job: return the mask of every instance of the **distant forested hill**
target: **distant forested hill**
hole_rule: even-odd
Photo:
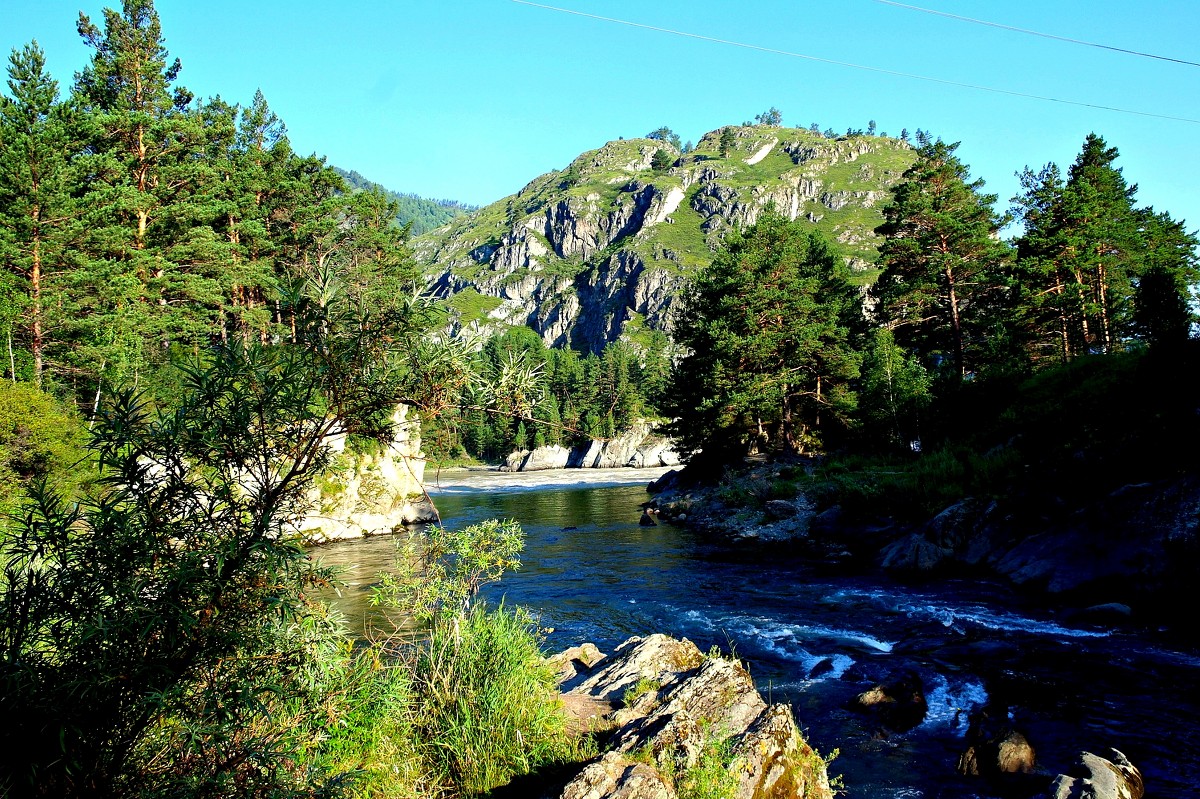
[[[412,224],[411,232],[414,236],[433,230],[458,216],[476,210],[475,206],[466,205],[453,200],[425,198],[413,193],[398,193],[368,179],[356,171],[332,167],[335,171],[343,177],[353,190],[360,190],[376,187],[384,191],[388,198],[399,203],[400,209],[397,218],[401,224]]]

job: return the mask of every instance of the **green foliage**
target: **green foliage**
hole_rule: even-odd
[[[400,657],[412,685],[409,710],[411,740],[406,747],[416,753],[424,785],[448,787],[456,796],[483,793],[541,766],[583,757],[578,743],[568,735],[557,697],[554,674],[542,657],[536,621],[523,609],[489,608],[473,602],[479,587],[518,567],[524,537],[517,522],[490,520],[458,530],[432,528],[401,551],[398,575],[383,578],[374,599],[407,611],[420,626],[418,638],[401,646]]]
[[[656,755],[648,750],[638,750],[631,753],[632,758],[653,765],[673,784],[676,795],[681,799],[727,799],[737,794],[738,780],[734,770],[733,740],[710,721],[702,719],[699,723],[700,747],[694,752],[683,750],[665,750]]]
[[[663,149],[656,149],[651,160],[651,168],[656,172],[664,172],[671,167],[675,160],[669,151]]]
[[[761,449],[798,452],[822,447],[822,438],[847,423],[856,401],[849,382],[858,374],[858,357],[851,346],[852,329],[862,321],[861,299],[848,280],[846,269],[820,237],[774,213],[768,213],[744,233],[732,236],[709,268],[700,273],[685,297],[676,332],[676,341],[690,351],[673,370],[667,408],[674,420],[668,427],[684,450],[720,459]]]
[[[326,579],[296,542],[290,522],[303,510],[310,483],[328,462],[324,440],[335,431],[389,440],[391,413],[399,399],[427,396],[426,376],[398,355],[413,351],[421,316],[418,309],[364,315],[345,297],[321,307],[309,301],[295,307],[294,343],[263,347],[256,342],[215,350],[203,361],[176,366],[179,395],[172,409],[159,409],[131,387],[116,392],[97,415],[90,445],[101,474],[95,497],[77,503],[35,481],[15,529],[0,545],[5,570],[0,592],[0,712],[8,719],[0,743],[16,754],[0,772],[0,782],[15,794],[102,795],[142,792],[187,795],[207,786],[245,785],[247,790],[303,790],[307,779],[292,773],[287,751],[291,733],[272,722],[277,698],[305,692],[333,628],[304,598],[312,583]]]
[[[636,703],[641,697],[651,693],[655,693],[662,687],[659,681],[646,677],[641,677],[623,693],[622,700],[625,706],[630,706]]]
[[[885,443],[892,448],[904,448],[911,442],[919,440],[921,435],[921,418],[932,400],[932,384],[930,374],[915,356],[898,346],[891,331],[886,328],[877,328],[864,352],[860,388],[860,418],[863,423],[862,437],[865,441]]]
[[[34,481],[47,481],[67,495],[73,495],[89,478],[91,467],[84,445],[87,435],[85,426],[79,418],[32,384],[0,381],[0,515],[0,531],[7,525],[7,515],[16,509],[27,487]]]
[[[299,547],[286,536],[285,520],[296,509],[308,479],[322,464],[315,389],[292,362],[258,352],[188,373],[185,394],[175,414],[156,418],[132,391],[120,393],[96,424],[93,447],[102,469],[104,494],[81,507],[35,484],[21,523],[2,548],[7,564],[0,600],[0,628],[3,632],[3,713],[18,723],[6,725],[3,744],[15,755],[0,777],[14,792],[66,795],[106,795],[198,783],[208,779],[277,780],[282,763],[267,758],[255,772],[237,764],[270,751],[261,735],[264,694],[302,681],[303,645],[288,640],[287,629],[312,623],[300,598],[304,585],[318,578]]]
[[[782,122],[781,112],[773,106],[766,111],[755,116],[755,120],[758,124],[772,126],[780,126]]]
[[[515,521],[488,520],[459,530],[431,526],[422,539],[410,539],[401,552],[398,572],[382,579],[375,601],[407,609],[418,622],[427,624],[436,620],[459,615],[468,607],[482,585],[498,580],[504,572],[519,568],[519,554],[524,545],[523,532]]]
[[[1165,339],[1179,344],[1187,337],[1191,319],[1187,308],[1200,277],[1196,236],[1166,214],[1133,207],[1137,186],[1128,184],[1115,163],[1119,153],[1096,134],[1089,134],[1065,181],[1056,165],[1050,163],[1037,173],[1027,168],[1021,175],[1023,193],[1014,199],[1026,231],[1017,241],[1016,278],[1021,290],[1020,316],[1024,343],[1030,359],[1039,364],[1051,359],[1063,362],[1091,353],[1112,353],[1124,349],[1133,335],[1158,346]]]
[[[925,139],[917,149],[918,161],[904,173],[904,181],[895,187],[893,201],[883,209],[885,222],[876,230],[886,238],[880,248],[879,265],[884,269],[872,289],[882,320],[895,331],[897,343],[914,350],[924,359],[947,361],[949,377],[955,381],[982,367],[978,351],[987,328],[988,313],[1003,285],[1002,268],[1008,249],[997,237],[1006,220],[991,210],[996,196],[980,194],[983,180],[969,181],[969,168],[954,155],[958,145]]]
[[[314,774],[335,775],[348,795],[376,799],[409,799],[428,788],[416,730],[417,707],[411,671],[403,664],[383,662],[374,647],[354,649],[347,645],[330,658],[324,678],[308,693],[287,698],[288,717],[308,725],[302,737],[304,744],[298,755],[298,764]]]
[[[632,426],[636,420],[655,415],[669,366],[667,337],[650,331],[637,345],[622,340],[609,345],[598,355],[581,355],[570,349],[548,349],[539,336],[527,327],[511,328],[489,339],[474,360],[480,382],[463,393],[461,409],[440,421],[443,427],[435,428],[442,438],[431,452],[441,461],[460,449],[471,457],[494,462],[517,450],[550,444],[574,446],[587,443],[592,437],[609,437]]]
[[[666,142],[677,150],[682,150],[680,137],[669,128],[665,126],[663,126],[647,134],[646,138]]]
[[[1002,380],[974,382],[958,393],[933,400],[924,419],[923,453],[867,455],[846,452],[824,459],[803,487],[821,505],[840,504],[848,514],[891,515],[911,519],[927,518],[964,497],[1020,499],[1024,511],[1052,513],[1058,504],[1082,501],[1129,484],[1174,478],[1191,470],[1190,455],[1200,443],[1200,429],[1190,391],[1177,377],[1193,367],[1200,354],[1192,341],[1165,354],[1145,351],[1077,359],[1066,365],[1049,366],[1029,376],[1009,375]]]
[[[733,127],[726,127],[722,128],[719,138],[719,153],[722,158],[726,158],[735,146],[736,139]]]
[[[679,799],[726,799],[736,793],[738,786],[738,781],[731,768],[734,759],[731,738],[714,739],[710,737],[705,742],[698,755],[694,764],[684,769],[675,778],[676,789]]]

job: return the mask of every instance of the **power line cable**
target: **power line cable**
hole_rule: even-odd
[[[1200,63],[1191,61],[1129,49],[1052,34],[969,17],[888,0],[874,0],[882,4],[995,28],[1064,42],[1165,61],[1196,67],[1200,67]]]
[[[1026,93],[1010,90],[967,83],[859,64],[714,37],[619,19],[523,0],[510,0],[519,4],[586,18],[725,45],[828,64],[962,88],[1042,101],[1194,124],[1200,124],[1200,119],[1180,117]]]

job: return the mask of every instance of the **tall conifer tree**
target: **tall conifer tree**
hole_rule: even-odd
[[[11,96],[0,97],[0,257],[9,286],[0,295],[7,329],[11,378],[16,379],[12,350],[14,327],[31,358],[33,379],[41,385],[47,352],[55,326],[55,301],[70,255],[68,243],[76,227],[71,207],[69,166],[73,147],[68,107],[58,101],[58,85],[45,70],[44,52],[33,42],[11,55],[7,81]]]
[[[1002,286],[1001,266],[1007,255],[1007,246],[997,237],[1006,220],[994,211],[995,195],[982,194],[983,180],[970,181],[969,168],[954,155],[958,145],[919,136],[916,161],[904,174],[904,180],[895,187],[892,202],[883,209],[884,223],[875,231],[886,238],[880,249],[879,264],[884,269],[873,289],[881,318],[894,329],[896,341],[927,356],[939,355],[948,358],[959,378],[978,367],[974,354],[980,318],[987,308],[988,294]]]

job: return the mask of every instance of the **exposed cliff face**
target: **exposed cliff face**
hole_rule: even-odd
[[[906,142],[880,137],[829,139],[808,131],[764,126],[734,127],[736,146],[724,157],[719,152],[720,130],[707,134],[693,152],[683,157],[669,143],[645,139],[615,141],[580,156],[565,170],[541,176],[517,193],[417,240],[414,245],[435,293],[449,299],[460,325],[530,325],[552,346],[570,344],[596,350],[622,336],[637,338],[641,330],[670,330],[673,305],[689,275],[709,262],[724,236],[734,228],[753,224],[769,204],[790,218],[806,220],[839,246],[848,263],[860,269],[865,283],[878,241],[873,230],[882,220],[879,208],[914,157]],[[649,166],[657,150],[666,150],[676,161],[672,168],[658,173]]]
[[[327,442],[335,454],[334,467],[325,474],[310,494],[311,510],[297,525],[299,531],[309,542],[318,543],[390,532],[404,525],[437,520],[437,514],[426,498],[423,487],[424,456],[421,450],[419,419],[409,417],[409,406],[400,405],[394,413],[395,437],[388,447],[376,454],[355,454],[345,449],[345,436],[337,436]]]

